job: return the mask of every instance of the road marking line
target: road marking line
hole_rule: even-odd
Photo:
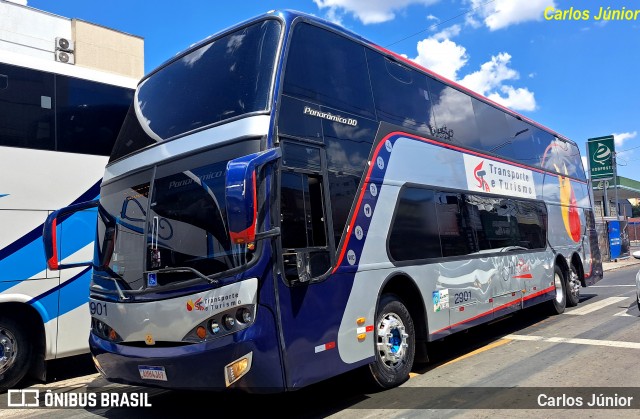
[[[627,313],[626,309],[625,311],[624,311],[614,314],[614,316],[623,316],[634,317],[638,317]]]
[[[461,356],[445,363],[440,366],[445,366],[459,361],[475,355],[505,344],[511,341],[506,337],[478,349]]]
[[[619,287],[636,287],[636,285],[629,285],[622,284],[618,285],[592,285],[586,288],[602,288]]]
[[[597,302],[592,303],[580,308],[571,311],[565,312],[565,314],[574,315],[585,315],[605,307],[609,305],[617,303],[624,300],[628,300],[628,297],[609,297]]]
[[[569,343],[583,345],[601,346],[634,349],[640,349],[640,342],[613,341],[609,340],[600,340],[590,339],[572,338],[550,337],[523,335],[517,335],[511,334],[505,336],[504,339],[526,341],[538,341],[554,343]]]

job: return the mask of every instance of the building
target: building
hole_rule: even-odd
[[[54,61],[60,64],[101,71],[139,80],[144,74],[144,42],[143,38],[81,20],[63,17],[33,8],[4,0],[0,0],[0,51],[3,56],[3,62],[20,64],[27,60],[31,63],[39,61],[44,63]]]
[[[614,179],[607,181],[595,181],[593,185],[594,207],[596,219],[596,227],[598,231],[599,245],[602,255],[603,261],[616,260],[620,258],[630,257],[630,246],[637,243],[640,233],[640,226],[637,219],[632,219],[632,206],[637,202],[640,195],[640,182],[618,175],[614,184]],[[605,202],[608,202],[608,216],[605,215]],[[605,198],[605,187],[606,189],[606,201]]]
[[[609,203],[609,216],[614,217],[618,215],[625,218],[632,217],[631,207],[637,203],[640,197],[640,182],[626,177],[617,176],[617,181],[615,185],[613,180],[607,181],[607,200]],[[604,205],[604,193],[605,181],[595,181],[593,185],[594,205],[594,209],[596,217],[601,217],[605,216]],[[617,195],[618,205],[615,205]],[[617,183],[617,192],[615,186]]]

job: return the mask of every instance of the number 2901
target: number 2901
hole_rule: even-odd
[[[465,292],[455,293],[454,296],[454,304],[459,304],[470,300],[471,298],[471,292],[469,291],[463,291]]]

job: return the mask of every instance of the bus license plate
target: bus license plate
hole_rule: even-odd
[[[164,367],[156,366],[144,366],[140,365],[142,366],[138,366],[139,372],[142,379],[150,380],[167,381],[166,373]]]

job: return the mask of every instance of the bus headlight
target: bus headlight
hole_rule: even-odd
[[[108,340],[112,342],[120,342],[123,340],[118,333],[111,327],[102,321],[92,317],[91,322],[91,330],[94,334],[103,339]]]
[[[211,334],[215,335],[219,333],[220,331],[220,327],[219,323],[215,320],[211,320],[209,323],[209,330]]]
[[[181,339],[184,342],[198,343],[203,342],[237,332],[250,326],[254,323],[257,309],[256,305],[245,305],[231,308],[222,312],[217,313],[202,321],[198,324]]]
[[[223,316],[223,324],[227,330],[232,330],[235,324],[235,319],[231,316],[227,314],[228,315]]]
[[[244,308],[242,308],[237,311],[236,316],[236,317],[240,322],[245,323],[251,323],[253,319],[252,313],[250,309]]]

